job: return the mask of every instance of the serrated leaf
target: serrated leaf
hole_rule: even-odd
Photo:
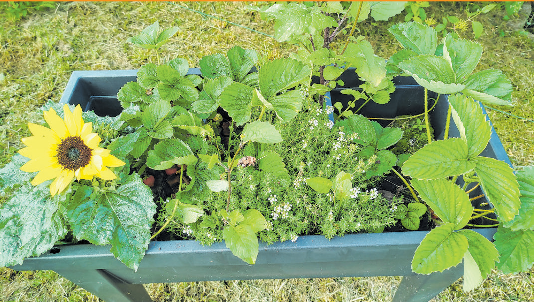
[[[176,164],[181,165],[185,164],[189,166],[195,164],[197,160],[190,148],[187,144],[178,138],[174,138],[161,141],[154,146],[154,150],[148,151],[147,166],[155,170],[164,170],[169,168]]]
[[[259,246],[257,237],[251,226],[246,224],[244,225],[239,225],[235,226],[229,225],[225,226],[222,233],[227,248],[231,250],[233,254],[249,264],[254,264],[256,260],[258,253]]]
[[[256,233],[261,231],[267,228],[267,222],[263,215],[257,210],[255,209],[249,209],[243,213],[244,221],[240,224],[243,225],[247,225],[251,227],[252,231]]]
[[[496,234],[494,236],[494,243],[500,255],[499,262],[496,267],[506,274],[512,273],[525,272],[531,269],[534,263],[534,231],[528,230],[523,230],[513,231],[507,228],[499,227]]]
[[[491,136],[491,127],[478,103],[467,97],[464,95],[457,94],[449,96],[449,102],[453,109],[453,118],[455,123],[459,129],[462,138],[466,140],[468,148],[468,156],[471,158],[479,155],[486,147]]]
[[[237,125],[242,125],[250,120],[250,119],[254,89],[246,85],[239,83],[235,82],[227,86],[223,91],[220,96],[220,105],[223,109],[227,111],[230,116]]]
[[[203,77],[205,78],[212,79],[222,76],[226,77],[233,78],[232,70],[230,64],[230,62],[227,57],[222,54],[215,54],[213,55],[204,56],[199,62],[200,69]]]
[[[259,86],[262,95],[268,100],[278,93],[294,87],[308,79],[311,74],[309,67],[298,61],[291,59],[277,59],[264,64],[259,71]]]
[[[391,56],[387,61],[386,65],[386,69],[388,74],[394,74],[402,72],[402,70],[401,69],[397,67],[398,63],[418,55],[417,53],[409,49],[401,49],[396,53]]]
[[[446,179],[420,180],[412,179],[412,186],[416,189],[420,196],[425,202],[435,213],[435,214],[445,222],[453,224],[455,230],[462,229],[470,220],[473,209],[468,194],[453,182]]]
[[[378,139],[377,145],[377,149],[385,149],[395,144],[402,138],[403,132],[402,130],[398,128],[394,128],[386,127],[380,135]]]
[[[177,58],[168,62],[167,65],[171,67],[173,69],[177,71],[180,77],[185,77],[187,74],[189,70],[189,64],[187,60],[182,58]],[[172,80],[173,83],[176,80]]]
[[[444,178],[463,174],[475,168],[475,162],[469,160],[468,148],[466,142],[459,138],[452,138],[447,140],[435,141],[426,145],[411,156],[403,165],[402,170],[404,174],[419,179],[431,179]]]
[[[432,55],[420,55],[405,60],[399,63],[398,67],[408,74],[414,77],[415,80],[423,87],[441,94],[450,94],[458,92],[464,89],[464,85],[457,83],[456,75],[450,64],[445,58]]]
[[[337,67],[329,65],[324,68],[323,73],[324,79],[329,81],[334,80],[335,80],[343,73],[344,69],[342,68]]]
[[[473,90],[467,89],[463,89],[461,92],[466,95],[470,97],[487,105],[512,106],[511,102],[502,99],[491,95]]]
[[[269,102],[275,112],[277,116],[282,122],[286,122],[290,120],[296,116],[300,111],[302,107],[302,103],[304,99],[304,95],[298,90],[290,90],[283,94],[274,96],[269,99]]]
[[[90,207],[85,207],[86,211],[76,212],[79,215],[69,216],[69,220],[70,224],[85,223],[90,225],[85,228],[96,228],[91,224],[95,216],[104,217],[113,227],[113,231],[105,244],[112,244],[111,251],[117,259],[124,263],[128,267],[136,271],[142,259],[150,241],[150,231],[153,221],[153,217],[156,212],[156,206],[154,202],[151,190],[143,184],[141,178],[136,173],[128,176],[116,190],[102,192],[95,197],[94,203],[103,206],[98,208],[99,212],[93,211]],[[80,215],[89,215],[88,219],[80,220]],[[82,238],[84,239],[91,240],[91,238]]]
[[[465,81],[466,90],[475,91],[481,94],[485,94],[493,96],[497,99],[500,99],[502,102],[511,100],[511,95],[513,88],[509,79],[499,70],[488,69],[483,71],[477,72],[469,76]],[[484,102],[484,100],[473,97],[477,100]]]
[[[324,193],[322,194],[328,193],[332,189],[333,183],[333,182],[326,178],[320,177],[312,177],[314,178],[309,178],[305,180],[307,185],[311,187],[314,190],[319,193]]]
[[[139,133],[139,137],[134,145],[134,146],[130,153],[134,158],[139,158],[147,149],[152,141],[152,139],[148,134],[146,130],[147,129],[142,128],[141,130],[137,131]]]
[[[361,22],[367,19],[369,14],[371,10],[372,3],[371,2],[363,1],[361,2],[357,1],[353,1],[348,13],[352,18],[358,18],[357,22]]]
[[[25,258],[32,256],[37,256],[49,250],[55,243],[66,235],[67,231],[63,216],[58,210],[59,197],[50,198],[49,182],[46,182],[36,187],[32,186],[29,183],[19,188],[12,198],[5,203],[0,210],[0,259],[0,266],[3,267],[21,264]]]
[[[144,65],[138,70],[137,75],[137,82],[142,88],[146,89],[155,88],[159,82],[160,81],[158,77],[157,76],[157,70],[156,72],[157,67],[154,63],[149,63]]]
[[[145,104],[150,104],[158,100],[158,94],[155,90],[147,94],[147,90],[142,87],[139,83],[135,82],[126,83],[118,92],[117,95],[118,100],[120,101],[123,108],[127,108],[135,104],[143,106]]]
[[[282,158],[276,152],[272,151],[265,151],[259,154],[258,158],[260,158],[259,163],[259,169],[267,173],[268,173],[277,178],[289,178],[289,175]]]
[[[401,43],[403,47],[411,50],[418,54],[422,54],[431,55],[435,53],[438,44],[437,33],[432,27],[415,22],[411,22],[407,23],[403,23],[395,24],[387,30],[394,35],[397,40]]]
[[[250,50],[244,49],[238,46],[235,46],[228,51],[228,58],[232,72],[236,81],[242,81],[245,77],[251,70],[257,62],[258,60],[257,52],[254,50]]]
[[[159,23],[160,22],[156,21],[155,22],[144,29],[142,31],[139,35],[128,38],[127,41],[131,43],[136,44],[146,49],[152,49],[156,48],[156,41],[159,29]]]
[[[512,221],[504,224],[504,226],[513,230],[518,230],[522,229],[527,230],[534,230],[534,167],[527,167],[522,170],[517,172],[516,175],[519,186],[520,192],[520,200],[521,204],[518,215],[514,217]]]
[[[116,139],[110,144],[106,147],[111,150],[111,154],[115,156],[120,158],[124,158],[132,151],[140,136],[140,132],[134,132],[124,136],[122,136]]]
[[[356,68],[356,71],[359,77],[373,86],[376,87],[382,82],[386,75],[386,63],[384,59],[375,55],[372,45],[368,41],[364,40],[357,43],[350,43],[347,47],[343,58]]]
[[[343,130],[348,137],[352,134],[358,134],[353,140],[353,142],[360,144],[364,146],[375,146],[377,142],[377,137],[375,129],[372,124],[368,119],[361,115],[357,114],[352,115],[346,119],[339,121],[335,123],[334,128],[337,129],[343,127]]]
[[[379,21],[386,21],[390,18],[396,15],[401,13],[404,9],[407,3],[408,2],[402,1],[394,1],[390,2],[374,2],[371,7],[371,16],[374,20]]]
[[[164,118],[168,115],[171,110],[171,106],[169,102],[164,100],[160,100],[156,102],[149,105],[145,111],[141,116],[142,121],[144,125],[147,129],[152,130],[160,123],[162,122]]]
[[[458,232],[463,235],[467,238],[469,246],[468,250],[474,261],[475,261],[482,278],[485,279],[491,272],[491,271],[495,266],[495,262],[499,260],[499,254],[493,243],[480,234],[474,231],[465,229]]]
[[[518,212],[521,205],[519,198],[519,185],[511,167],[507,163],[492,158],[482,157],[478,157],[475,159],[476,165],[475,171],[479,179],[482,187],[488,200],[493,204],[501,222],[507,222],[513,219]]]
[[[29,161],[29,159],[19,154],[14,154],[11,159],[11,162],[4,166],[0,171],[0,190],[4,190],[8,187],[12,188],[16,185],[23,185],[29,183],[33,177],[37,174],[37,172],[31,173],[25,172],[20,169],[23,165]]]
[[[228,182],[229,181],[223,180],[207,180],[206,183],[209,189],[213,192],[218,192],[227,191],[229,187]]]
[[[441,272],[460,263],[465,254],[468,249],[468,242],[466,237],[454,231],[454,224],[450,223],[445,223],[440,226],[430,231],[425,237],[415,252],[412,262],[412,270],[417,273],[422,274],[429,274],[433,272]]]
[[[180,216],[183,223],[188,224],[195,223],[198,219],[199,218],[204,215],[204,211],[200,206],[185,203],[181,203],[181,202],[177,200],[174,202],[179,202],[177,209],[178,215]],[[169,204],[171,203],[170,201]]]
[[[456,81],[459,83],[464,81],[471,74],[478,64],[482,55],[483,50],[481,45],[475,42],[467,40],[454,38],[450,33],[445,39],[444,48],[444,57],[449,60],[456,75]]]
[[[156,41],[156,48],[158,48],[162,46],[163,44],[167,43],[170,38],[176,34],[176,32],[180,29],[177,27],[171,27],[161,32],[157,37],[155,43]]]
[[[395,154],[389,150],[380,150],[376,152],[378,165],[366,171],[366,177],[380,176],[390,171],[397,162],[397,158]]]
[[[151,130],[148,131],[149,136],[156,139],[161,139],[170,138],[173,136],[174,132],[173,128],[169,121],[168,120],[164,120],[159,123],[158,123],[156,127]]]
[[[192,109],[199,113],[210,113],[214,111],[218,108],[219,104],[220,97],[225,88],[231,84],[232,80],[227,77],[219,77],[212,79],[207,79],[204,84],[201,92],[199,95],[200,99],[192,104]]]
[[[473,257],[469,251],[467,251],[464,256],[464,260],[463,291],[467,292],[471,291],[480,285],[484,280],[477,264]]]
[[[421,203],[417,202],[411,202],[413,203],[409,203],[407,208],[409,212],[410,212],[414,213],[417,217],[421,217],[422,216],[426,213],[427,209],[427,206]]]
[[[413,212],[407,212],[405,217],[402,220],[401,218],[401,223],[406,229],[411,230],[418,230],[420,225],[420,217],[418,216]]]
[[[255,121],[245,125],[241,136],[243,142],[251,141],[261,143],[277,143],[282,141],[282,138],[279,132],[274,126],[267,122]]]
[[[208,169],[210,169],[211,170],[216,164],[220,162],[217,154],[212,154],[211,156],[202,154],[198,154],[198,157],[204,162],[208,164]]]

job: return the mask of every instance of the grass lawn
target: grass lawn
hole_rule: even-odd
[[[282,44],[263,34],[273,34],[272,23],[263,21],[258,14],[245,8],[252,3],[234,2],[197,3],[193,2],[164,3],[150,2],[135,3],[117,2],[58,2],[51,8],[31,12],[20,20],[11,20],[5,10],[6,3],[1,3],[0,20],[4,20],[0,34],[0,166],[5,165],[21,146],[21,138],[30,135],[26,123],[36,121],[40,114],[37,109],[50,99],[58,102],[73,70],[136,69],[148,62],[155,62],[156,55],[125,42],[127,38],[137,34],[158,19],[162,28],[177,26],[181,29],[159,53],[163,61],[178,57],[186,58],[192,66],[198,66],[198,60],[206,54],[224,53],[234,45],[256,50],[266,59],[285,57],[295,48],[287,44]],[[502,70],[513,82],[515,107],[489,109],[489,114],[514,166],[534,165],[534,42],[525,35],[509,29],[503,20],[504,8],[497,8],[489,13],[475,18],[484,25],[484,33],[477,41],[483,45],[484,51],[479,70],[493,68]],[[390,301],[400,281],[400,277],[377,277],[373,278],[348,278],[265,280],[163,284],[147,284],[147,290],[155,301]],[[0,268],[0,301],[98,301],[99,299],[51,271],[17,272],[7,268]],[[508,275],[494,271],[480,288],[470,293],[462,293],[460,279],[432,301],[534,301],[534,270],[525,273]],[[400,47],[386,30],[391,24],[404,19],[404,12],[388,22],[367,21],[359,26],[360,34],[369,38],[379,56],[388,57]],[[465,20],[465,3],[433,3],[426,10],[428,16],[438,20],[446,16],[455,16]],[[470,29],[458,32],[462,37],[473,38]],[[0,203],[6,200],[7,196],[0,196]]]

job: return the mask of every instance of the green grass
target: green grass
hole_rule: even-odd
[[[272,35],[272,24],[261,20],[258,14],[245,9],[248,3],[157,3],[153,2],[133,3],[116,2],[106,3],[77,2],[73,3],[56,3],[56,8],[35,12],[19,21],[5,21],[0,30],[0,89],[0,167],[21,147],[20,139],[29,135],[26,124],[39,118],[38,108],[50,99],[58,102],[72,70],[135,69],[147,62],[156,61],[155,55],[125,42],[128,38],[158,19],[162,27],[178,26],[181,31],[160,51],[163,60],[179,57],[187,58],[192,66],[198,66],[198,61],[203,55],[225,52],[234,45],[256,49],[266,59],[288,56],[293,48],[263,35],[222,21],[204,16],[181,7],[185,6]],[[145,285],[155,301],[390,301],[400,281],[400,277],[376,277],[372,278],[342,278],[203,282]],[[526,37],[506,30],[502,17],[503,9],[495,10],[476,19],[484,24],[485,34],[478,40],[485,48],[479,69],[499,68],[511,79],[515,88],[513,97],[516,107],[497,108],[534,121],[534,43]],[[19,272],[0,267],[0,301],[99,301],[96,297],[51,271]],[[504,274],[494,271],[480,288],[470,294],[461,291],[461,279],[441,293],[434,301],[534,301],[534,270],[520,274]],[[506,115],[496,111],[488,110],[494,125],[514,165],[519,166],[534,164],[534,123]],[[360,34],[367,36],[379,55],[387,57],[400,48],[386,30],[388,23],[383,22],[376,25],[368,22],[360,26]],[[465,18],[463,3],[432,3],[426,13],[439,21],[443,15],[454,15]],[[463,37],[473,38],[468,31],[460,33]],[[403,20],[404,16],[398,16],[391,22]],[[1,12],[0,19],[7,20]]]

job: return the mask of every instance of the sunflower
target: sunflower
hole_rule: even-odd
[[[98,147],[101,140],[97,133],[92,133],[92,123],[83,123],[81,105],[76,106],[74,112],[70,112],[69,105],[63,106],[64,114],[64,119],[60,118],[54,110],[44,111],[44,117],[50,128],[35,124],[29,123],[29,129],[33,135],[22,139],[23,144],[27,146],[19,151],[19,154],[31,159],[19,169],[26,172],[39,172],[30,183],[35,186],[45,181],[54,179],[50,186],[50,192],[52,196],[63,191],[74,179],[90,179],[97,177],[106,180],[111,180],[116,178],[115,174],[108,168],[121,166],[126,164],[110,154],[110,150]]]

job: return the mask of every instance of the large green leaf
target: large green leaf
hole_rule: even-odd
[[[385,149],[395,144],[402,138],[403,132],[400,128],[395,128],[385,127],[382,132],[378,138],[377,147],[377,149]]]
[[[206,78],[211,79],[222,76],[226,77],[233,78],[232,71],[230,64],[230,62],[227,57],[222,54],[215,54],[213,55],[204,56],[199,62],[200,69],[203,77]]]
[[[228,57],[231,69],[234,76],[234,80],[238,81],[242,81],[245,77],[251,70],[258,60],[257,52],[254,50],[247,50],[242,48],[238,46],[235,46],[228,51]]]
[[[188,165],[192,165],[196,163],[197,159],[194,155],[189,146],[181,140],[177,138],[159,141],[159,143],[154,146],[154,150],[148,151],[147,166],[155,170],[164,170],[169,168],[176,164],[180,165],[184,164]]]
[[[289,175],[282,158],[276,152],[272,151],[267,151],[260,153],[258,157],[260,158],[259,163],[259,169],[263,171],[272,175],[277,178],[288,178]]]
[[[67,232],[66,225],[63,217],[58,210],[59,197],[53,198],[50,197],[49,182],[46,182],[36,187],[34,187],[28,183],[18,189],[14,196],[4,204],[0,211],[0,267],[22,264],[24,258],[32,256],[37,256],[51,249],[56,242],[64,237]]]
[[[130,153],[134,158],[139,158],[147,149],[150,145],[152,141],[152,137],[149,136],[146,129],[145,128],[141,128],[141,130],[138,130],[139,136]]]
[[[488,69],[490,70],[484,70],[470,75],[464,83],[466,86],[466,90],[471,91],[479,92],[479,97],[475,97],[474,95],[469,95],[482,102],[486,102],[487,100],[481,98],[484,94],[492,96],[496,99],[492,103],[501,102],[508,105],[511,99],[511,95],[513,88],[509,79],[499,70]]]
[[[164,100],[160,100],[156,102],[149,105],[146,110],[141,117],[143,123],[146,128],[152,130],[168,115],[171,110],[171,106],[169,102]]]
[[[519,184],[521,206],[518,214],[513,220],[509,222],[504,224],[504,226],[512,229],[513,230],[518,230],[522,229],[527,230],[534,230],[534,167],[527,167],[522,170],[517,172],[516,176]]]
[[[150,104],[158,100],[159,96],[157,89],[149,92],[144,88],[136,82],[129,82],[124,85],[117,93],[117,97],[121,104],[122,108],[127,108],[133,105],[147,106],[144,104]]]
[[[137,82],[142,88],[147,89],[155,88],[160,81],[158,77],[157,76],[157,67],[154,63],[149,63],[144,65],[138,70],[137,75]]]
[[[30,159],[18,154],[16,154],[11,158],[11,162],[6,165],[0,169],[0,190],[4,191],[8,187],[12,188],[16,185],[22,185],[30,182],[33,177],[38,173],[31,173],[25,172],[19,169]]]
[[[331,17],[323,14],[320,8],[315,6],[309,7],[300,3],[278,3],[262,10],[263,13],[275,19],[274,31],[274,36],[277,41],[281,42],[297,40],[303,36],[309,34],[314,35],[321,32],[324,29],[328,27],[337,27],[338,25],[336,21]]]
[[[534,231],[530,230],[523,230],[513,231],[507,228],[499,227],[497,232],[494,236],[494,243],[500,255],[499,262],[496,267],[505,274],[512,273],[525,272],[531,269],[534,263]]]
[[[488,143],[491,136],[491,127],[478,103],[469,98],[464,95],[458,94],[449,96],[449,101],[453,109],[453,116],[455,123],[459,129],[462,138],[466,140],[469,152],[468,153],[470,158],[477,156],[484,150]]]
[[[254,89],[246,85],[239,83],[235,82],[227,86],[223,91],[220,96],[220,105],[223,109],[227,111],[230,116],[237,125],[242,125],[250,120],[251,111],[252,107],[252,100],[254,95]]]
[[[231,78],[223,76],[212,79],[207,79],[204,84],[202,90],[199,95],[199,100],[194,102],[192,105],[193,110],[199,113],[210,113],[216,110],[219,106],[219,102],[220,96],[226,87],[230,85],[232,82]]]
[[[178,74],[182,77],[186,76],[189,70],[189,64],[187,60],[183,58],[175,58],[167,63],[168,67],[169,66],[178,72]]]
[[[445,40],[443,52],[446,59],[449,60],[456,75],[458,82],[462,82],[471,74],[478,64],[482,54],[482,46],[475,42],[467,40],[454,38],[449,32]]]
[[[390,18],[402,12],[404,9],[407,3],[406,1],[401,1],[383,2],[379,1],[373,3],[371,7],[371,15],[375,21],[386,21]]]
[[[468,194],[457,185],[451,181],[446,179],[424,180],[420,180],[412,179],[412,186],[416,189],[420,196],[442,221],[453,224],[455,230],[462,229],[470,220],[473,209]]]
[[[340,171],[336,176],[333,182],[333,187],[334,195],[336,200],[345,200],[349,198],[351,194],[352,184],[352,175],[343,171]]]
[[[378,163],[375,167],[371,168],[366,171],[366,177],[380,176],[390,171],[395,166],[397,162],[397,158],[395,154],[389,150],[379,150],[376,153]]]
[[[412,262],[412,270],[417,273],[422,274],[429,274],[437,271],[441,272],[460,263],[465,254],[468,249],[468,241],[466,237],[459,233],[454,231],[454,224],[450,223],[445,223],[434,229],[427,234],[415,252]]]
[[[309,186],[314,190],[319,193],[328,193],[332,189],[333,183],[329,179],[321,177],[312,177],[314,178],[309,178],[305,180],[307,185]]]
[[[519,198],[519,185],[514,174],[512,169],[507,163],[491,158],[481,157],[477,157],[475,170],[479,178],[480,182],[488,200],[492,203],[496,210],[499,217],[500,221],[505,222],[511,221],[519,211],[521,204]]]
[[[132,174],[122,181],[121,185],[114,190],[99,191],[91,195],[91,188],[85,187],[77,193],[67,206],[69,223],[73,229],[73,233],[79,240],[84,239],[98,245],[111,244],[111,251],[119,260],[132,269],[137,270],[150,241],[150,231],[156,209],[151,190],[143,184],[138,174]]]
[[[389,28],[389,32],[393,34],[403,47],[411,50],[418,54],[423,54],[432,55],[435,53],[438,44],[437,33],[432,27],[415,22],[411,22],[407,23],[402,23],[396,24]]]
[[[477,263],[473,256],[471,254],[469,250],[465,253],[463,261],[464,263],[463,288],[464,292],[468,292],[471,291],[480,285],[485,280],[482,276],[481,272]]]
[[[142,31],[139,35],[132,37],[128,38],[127,41],[141,46],[142,47],[148,49],[154,49],[156,45],[156,40],[158,35],[159,27],[159,23],[160,22],[156,21],[155,22],[144,29]]]
[[[432,55],[420,55],[418,56],[409,58],[399,63],[398,67],[411,76],[422,86],[432,91],[442,94],[450,94],[462,91],[466,86],[457,82],[456,76],[449,62],[445,58]]]
[[[242,222],[238,224],[231,224],[224,227],[223,232],[223,238],[225,241],[227,247],[231,250],[233,254],[249,264],[254,264],[257,258],[259,246],[257,236],[256,238],[256,233],[266,228],[267,224],[265,219],[258,210],[251,209],[242,214]]]
[[[283,94],[274,96],[269,99],[269,102],[272,106],[277,116],[282,122],[286,122],[295,117],[302,108],[302,104],[304,97],[303,93],[299,90],[290,90]]]
[[[310,68],[297,60],[289,59],[277,59],[264,64],[259,71],[259,86],[262,95],[268,100],[278,93],[294,87],[308,80],[311,74]]]
[[[356,67],[356,71],[359,77],[365,81],[370,83],[373,87],[378,87],[386,75],[386,63],[384,59],[375,55],[372,45],[368,41],[364,40],[357,43],[351,43],[348,45],[343,58],[348,61],[352,66]]]
[[[463,89],[461,92],[466,95],[473,98],[474,99],[488,105],[494,105],[507,106],[512,105],[510,102],[494,96],[489,94],[469,89]]]
[[[463,235],[467,238],[469,247],[468,248],[469,252],[476,263],[483,279],[484,279],[490,274],[492,269],[495,267],[495,263],[499,260],[499,254],[493,243],[480,234],[474,231],[465,229],[458,232]]]
[[[282,141],[282,138],[279,132],[274,126],[267,122],[256,121],[245,125],[242,134],[242,141],[246,142],[251,141],[261,143],[277,143]]]
[[[447,140],[435,141],[425,146],[412,155],[403,165],[402,169],[403,173],[414,178],[423,179],[431,179],[444,178],[463,174],[475,168],[475,163],[469,160],[468,148],[466,142],[459,138],[452,138]]]
[[[337,122],[334,127],[335,129],[342,128],[346,135],[346,136],[350,136],[352,134],[357,134],[353,141],[356,143],[361,144],[365,146],[372,146],[374,147],[377,143],[377,135],[372,123],[368,119],[361,115],[357,114],[352,115],[346,119],[341,120]]]

